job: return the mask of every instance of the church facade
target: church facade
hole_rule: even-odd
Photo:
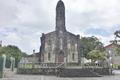
[[[79,35],[75,35],[71,33],[66,30],[65,21],[65,7],[63,1],[59,0],[56,7],[56,26],[55,31],[45,34],[43,32],[41,39],[40,54],[40,61],[46,63],[79,63],[81,62],[80,47],[80,37]]]

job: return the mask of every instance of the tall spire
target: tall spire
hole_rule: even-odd
[[[63,0],[58,0],[61,1]]]
[[[64,4],[62,0],[59,0],[56,7],[56,31],[65,31],[66,30],[65,25],[65,8]]]

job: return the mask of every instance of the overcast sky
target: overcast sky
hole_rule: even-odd
[[[39,52],[40,42],[40,38],[42,33],[47,33],[55,30],[55,11],[56,5],[58,0],[0,0],[0,40],[4,41],[3,42],[3,45],[9,45],[9,44],[18,46],[22,51],[27,53],[30,54],[32,53],[33,49],[35,49],[37,53],[38,50]],[[67,30],[75,34],[79,34],[82,36],[95,36],[99,38],[105,45],[109,43],[109,39],[110,40],[114,39],[114,34],[113,36],[114,31],[119,30],[120,28],[120,0],[63,0],[65,4],[66,10],[66,26]]]

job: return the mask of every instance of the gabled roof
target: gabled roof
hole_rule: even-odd
[[[107,45],[106,44],[105,48],[111,47],[115,44],[112,43]]]
[[[30,55],[27,56],[30,57],[36,56],[36,57],[40,56],[40,53],[38,52]]]
[[[120,45],[113,43],[106,45],[105,48],[109,48],[113,46],[120,47]]]

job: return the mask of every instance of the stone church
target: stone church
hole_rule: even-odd
[[[55,31],[53,31],[49,33],[45,34],[43,32],[41,39],[40,54],[40,61],[46,63],[77,63],[77,64],[81,62],[80,57],[81,57],[80,52],[80,37],[79,35],[75,35],[71,33],[66,30],[65,19],[65,8],[64,4],[62,0],[59,0],[56,7],[56,24]]]

